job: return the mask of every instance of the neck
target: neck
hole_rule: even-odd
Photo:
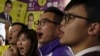
[[[9,43],[10,46],[17,46],[17,43]]]
[[[5,12],[8,16],[10,14],[4,11],[4,14]]]
[[[11,44],[10,46],[16,47],[18,45],[13,45]]]
[[[90,47],[96,46],[100,45],[99,41],[92,39],[91,40],[87,40],[82,42],[77,45],[71,46],[73,53],[76,54],[81,51]]]
[[[27,27],[30,29],[32,29],[32,27],[30,26]]]

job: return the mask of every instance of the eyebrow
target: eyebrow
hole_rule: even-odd
[[[82,18],[87,20],[88,18],[78,15],[77,15],[70,13],[66,13],[69,14],[75,17]]]
[[[48,21],[52,23],[58,24],[58,25],[60,24],[56,22],[48,19],[49,18],[45,18],[41,19],[44,20]]]

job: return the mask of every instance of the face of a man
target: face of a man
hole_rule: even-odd
[[[26,38],[27,36],[26,35],[22,33],[19,37],[17,42],[17,46],[19,50],[20,53],[22,53],[20,54],[24,56],[25,55],[28,53],[31,47],[31,40]],[[33,44],[34,44],[34,43],[33,42]]]
[[[12,4],[8,3],[7,3],[4,8],[4,11],[8,14],[11,12],[12,8]]]
[[[8,40],[9,44],[16,44],[17,40],[17,35],[20,31],[21,30],[21,26],[19,25],[14,25],[13,27],[12,25],[11,31],[10,29]]]
[[[29,16],[28,25],[30,27],[32,27],[34,19],[33,16]]]
[[[66,13],[66,12],[70,14],[76,15],[84,17],[84,19],[80,18],[76,17],[72,17],[74,16],[70,17],[70,18],[71,19],[68,19],[70,21],[67,21],[67,20],[68,17],[67,16],[65,20],[64,18],[62,22],[61,23],[62,26],[61,29],[62,32],[60,42],[63,44],[74,45],[78,45],[79,43],[83,43],[86,39],[88,35],[87,31],[88,33],[88,28],[86,24],[87,20],[86,22],[85,18],[87,18],[87,15],[83,5],[78,5],[80,6],[74,6],[72,7],[67,11],[64,12]],[[68,14],[66,14],[66,15],[67,15]]]
[[[55,14],[50,12],[48,12],[44,13],[40,18],[39,21],[39,25],[37,26],[37,30],[38,40],[40,44],[44,44],[49,42],[53,40],[57,37],[57,26],[53,23],[52,23],[48,21],[53,21],[54,23],[54,20]]]

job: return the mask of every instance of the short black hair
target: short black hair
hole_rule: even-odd
[[[16,25],[20,25],[21,26],[21,30],[24,29],[28,29],[28,27],[24,24],[20,22],[16,22],[12,24],[12,26]]]
[[[12,2],[10,0],[6,0],[5,5],[6,7],[7,3],[8,3],[12,5]]]
[[[68,11],[72,6],[83,5],[85,6],[86,14],[87,12],[87,19],[91,20],[93,21],[89,23],[97,22],[100,23],[100,0],[71,0],[69,4],[65,7],[64,11]],[[100,39],[100,35],[99,36],[99,41]],[[98,32],[100,33],[100,31]]]
[[[49,7],[44,11],[44,13],[49,12],[51,12],[55,14],[56,15],[54,19],[54,21],[59,24],[60,24],[63,19],[64,13],[59,9],[55,7],[51,7],[53,6]]]
[[[29,20],[29,16],[33,16],[33,21],[34,19],[34,17],[32,13],[29,13],[28,16],[28,22]]]
[[[85,6],[86,14],[87,12],[87,18],[93,22],[99,22],[100,24],[100,0],[71,0],[69,4],[65,7],[64,11],[68,11],[72,6],[83,5]]]

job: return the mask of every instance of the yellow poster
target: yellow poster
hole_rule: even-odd
[[[12,22],[20,22],[24,23],[24,19],[26,14],[27,7],[27,3],[22,2],[15,0],[11,0],[12,4],[12,8],[10,14],[10,15],[12,18]],[[6,0],[0,0],[0,13],[3,12],[4,12],[4,8]]]
[[[25,18],[25,24],[30,26],[31,27],[33,28],[31,29],[36,29],[35,24],[34,26],[34,22],[38,20],[43,12],[44,11],[28,11]],[[31,19],[28,18],[33,18]]]
[[[69,1],[67,0],[10,0],[12,3],[12,9],[10,13],[10,14],[12,18],[12,22],[21,22],[27,24],[25,25],[32,24],[32,28],[35,29],[34,25],[34,21],[37,21],[40,17],[40,16],[43,12],[44,10],[51,6],[57,7],[62,10],[63,10],[65,5],[63,5],[67,3],[64,3]],[[4,7],[6,0],[0,0],[0,12],[3,12],[4,11]],[[34,17],[33,21],[31,20],[29,21],[33,22],[31,24],[28,20],[28,16],[30,13],[33,14],[33,19]]]
[[[22,2],[16,1],[17,2],[13,2],[15,3],[16,7],[14,7],[13,11],[16,11],[11,13],[14,19],[13,18],[13,22],[17,22],[15,21],[24,23],[24,19],[26,14],[27,6],[27,4]]]

